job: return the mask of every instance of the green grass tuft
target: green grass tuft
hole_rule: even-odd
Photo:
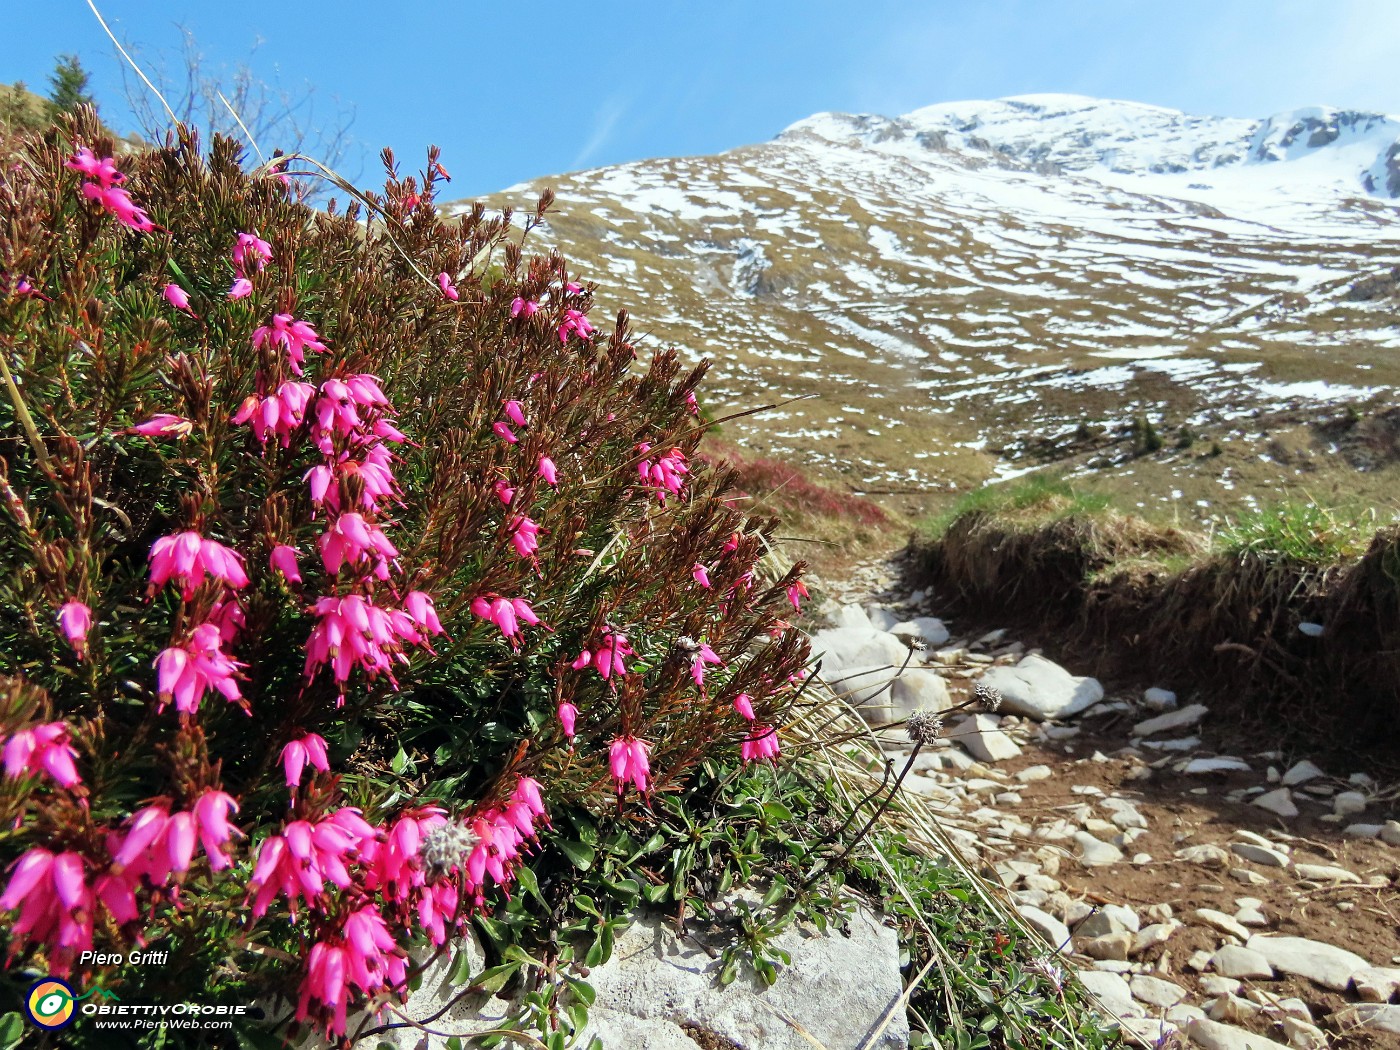
[[[1283,560],[1310,565],[1330,564],[1363,553],[1377,527],[1377,514],[1373,509],[1361,510],[1323,507],[1311,502],[1287,501],[1258,511],[1242,514],[1216,535],[1215,548],[1222,553]]]
[[[1017,481],[983,486],[965,494],[943,511],[925,521],[920,530],[928,540],[940,539],[958,518],[975,512],[1033,518],[1039,523],[1076,515],[1097,515],[1108,509],[1111,501],[1105,495],[1080,489],[1058,475],[1033,474]]]

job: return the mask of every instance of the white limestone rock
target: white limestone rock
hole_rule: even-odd
[[[1080,863],[1088,867],[1113,865],[1123,861],[1123,852],[1116,847],[1096,838],[1087,832],[1081,831],[1073,834],[1073,840],[1079,848],[1078,858]]]
[[[1352,985],[1357,995],[1363,1002],[1380,1003],[1388,1003],[1400,989],[1400,969],[1392,967],[1368,967],[1353,974],[1351,978]]]
[[[1335,946],[1301,937],[1254,935],[1247,940],[1246,947],[1262,956],[1275,970],[1305,977],[1324,987],[1337,991],[1345,991],[1353,974],[1370,968],[1370,963],[1358,955]]]
[[[1245,947],[1236,945],[1224,945],[1212,956],[1211,964],[1216,973],[1227,978],[1252,979],[1272,979],[1274,975],[1273,968],[1262,954]]]
[[[1143,1015],[1144,1009],[1134,1001],[1128,981],[1116,974],[1098,970],[1085,970],[1077,974],[1079,980],[1108,1010],[1117,1015],[1126,1017]]]
[[[1291,791],[1286,787],[1281,787],[1257,796],[1252,800],[1252,804],[1284,818],[1291,818],[1299,815],[1299,809],[1293,801]]]
[[[1308,760],[1303,760],[1290,767],[1283,775],[1281,782],[1285,787],[1292,787],[1300,785],[1317,778],[1325,776],[1325,772],[1312,762]]]
[[[1164,1009],[1174,1005],[1186,997],[1186,990],[1179,985],[1161,978],[1148,975],[1136,975],[1130,981],[1130,990],[1135,999],[1153,1006]]]
[[[1170,711],[1138,723],[1133,727],[1133,735],[1137,737],[1146,737],[1166,732],[1188,728],[1198,723],[1208,712],[1208,708],[1201,704],[1191,704],[1177,710]]]
[[[960,720],[947,730],[947,737],[961,745],[980,761],[993,763],[1018,757],[1022,750],[999,727],[999,718],[982,712]]]
[[[1151,710],[1162,712],[1176,708],[1178,701],[1176,693],[1170,690],[1160,687],[1151,687],[1145,690],[1143,698],[1146,706]]]
[[[649,1042],[650,1030],[666,1024],[694,1023],[740,1045],[785,1050],[810,1050],[813,1038],[831,1050],[853,1050],[864,1045],[902,994],[897,935],[863,907],[852,914],[847,937],[834,929],[823,935],[811,927],[794,926],[776,937],[775,945],[791,953],[792,960],[771,988],[762,989],[755,980],[741,979],[723,990],[713,980],[722,962],[703,951],[691,938],[678,938],[668,917],[642,916],[619,935],[610,961],[593,968],[588,979],[598,996],[580,1046],[597,1034],[611,1050],[645,1050],[666,1044]],[[909,1035],[904,1012],[898,1009],[873,1046],[888,1050],[907,1046]],[[644,1024],[621,1030],[613,1022],[622,1015]],[[799,1020],[806,1036],[784,1020],[784,1016]]]
[[[1206,1018],[1198,1018],[1187,1022],[1186,1032],[1193,1043],[1205,1050],[1292,1050],[1286,1045],[1246,1030]]]
[[[1003,699],[1003,710],[1042,721],[1071,717],[1103,699],[1103,686],[1094,678],[1073,676],[1061,666],[1034,652],[1022,658],[1015,666],[992,666],[982,676],[981,683],[999,691]]]
[[[949,640],[949,632],[941,620],[933,617],[921,616],[910,620],[895,623],[885,629],[907,642],[919,641],[928,646],[942,646]]]
[[[1044,935],[1046,939],[1057,951],[1070,941],[1070,932],[1063,922],[1038,907],[1022,904],[1017,909],[1020,915],[1032,926]]]

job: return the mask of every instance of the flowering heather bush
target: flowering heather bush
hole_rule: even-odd
[[[445,223],[432,202],[447,174],[431,151],[424,176],[400,178],[389,154],[384,195],[322,214],[305,207],[281,167],[245,171],[235,144],[217,139],[207,159],[184,132],[171,146],[114,162],[92,114],[84,111],[41,141],[4,142],[0,187],[0,504],[0,820],[1,897],[9,966],[105,983],[165,981],[163,995],[294,989],[296,1020],[334,1036],[344,1033],[348,1009],[400,999],[412,974],[411,943],[443,944],[473,916],[489,911],[570,812],[610,810],[625,827],[707,758],[776,759],[784,709],[807,657],[804,643],[782,618],[805,594],[796,572],[766,579],[758,561],[773,522],[742,519],[723,499],[732,477],[697,460],[696,386],[702,375],[663,351],[637,370],[625,312],[607,333],[589,319],[594,294],[559,256],[528,257],[522,245],[550,202],[519,225],[476,209]],[[172,952],[160,978],[90,966],[83,951],[123,952],[145,944]]]

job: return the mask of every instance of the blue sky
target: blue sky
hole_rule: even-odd
[[[170,4],[141,0],[100,0],[99,7],[118,33],[152,51],[178,47],[177,21],[191,27],[210,61],[239,62],[260,39],[254,70],[289,87],[308,83],[355,106],[356,166],[370,179],[384,144],[417,167],[425,143],[439,144],[461,195],[489,192],[532,177],[653,156],[706,153],[770,138],[788,124],[821,109],[899,114],[934,102],[1048,91],[1074,92],[1149,102],[1201,113],[1255,117],[1302,105],[1325,104],[1400,112],[1400,0],[847,0],[707,0],[477,2],[470,0],[401,6],[357,0],[251,0]],[[0,79],[43,87],[57,52],[77,52],[89,68],[109,122],[127,129],[117,59],[83,0],[0,0]]]

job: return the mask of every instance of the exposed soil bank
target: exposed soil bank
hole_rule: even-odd
[[[1305,747],[1313,755],[1366,753],[1382,765],[1400,765],[1400,528],[1382,529],[1362,557],[1322,566],[1251,554],[1203,555],[1199,541],[1177,530],[1157,528],[1133,519],[1074,516],[1030,528],[978,510],[956,519],[939,541],[913,541],[908,552],[908,570],[914,584],[931,588],[960,611],[993,625],[1026,628],[1085,672],[1109,679],[1161,685],[1208,700],[1221,720],[1235,720],[1242,739]],[[1161,558],[1193,559],[1183,571],[1170,572],[1160,566]],[[1308,634],[1301,624],[1323,625],[1321,635]]]

